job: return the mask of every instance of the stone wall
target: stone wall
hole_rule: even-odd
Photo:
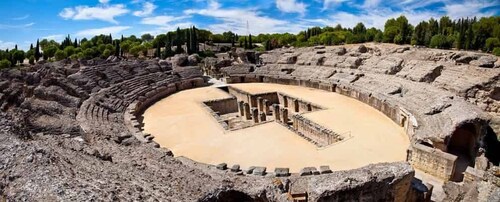
[[[228,98],[211,100],[203,102],[206,105],[212,110],[220,115],[224,115],[225,114],[238,112],[238,106],[237,101],[235,97],[231,97],[233,98]]]
[[[416,168],[430,174],[443,180],[448,181],[453,175],[456,162],[457,158],[456,156],[442,151],[438,149],[430,147],[417,143],[412,146],[408,151],[407,161],[408,161]]]
[[[324,109],[324,108],[318,105],[312,103],[308,101],[289,95],[285,93],[279,92],[278,95],[278,99],[280,104],[288,108],[290,112],[301,113],[306,113]]]
[[[327,129],[320,125],[306,118],[299,114],[292,115],[293,127],[297,133],[316,145],[320,147],[324,147],[339,141],[343,141],[343,137],[328,129]]]

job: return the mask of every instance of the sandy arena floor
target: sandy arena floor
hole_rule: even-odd
[[[149,108],[144,114],[145,132],[155,135],[155,141],[173,151],[175,156],[184,156],[199,162],[214,164],[224,162],[231,166],[239,163],[243,169],[253,166],[266,166],[269,171],[273,171],[275,167],[289,167],[291,172],[298,172],[302,167],[311,166],[329,165],[332,170],[341,170],[357,168],[373,163],[401,161],[405,161],[409,140],[402,128],[380,112],[363,103],[351,98],[337,94],[316,89],[302,87],[273,84],[254,83],[252,84],[234,84],[233,86],[252,93],[275,91],[280,91],[323,106],[326,110],[314,112],[304,115],[316,122],[344,136],[350,136],[345,140],[321,149],[303,139],[277,123],[264,124],[232,132],[225,131],[202,106],[202,101],[218,98],[231,97],[225,92],[213,87],[198,88],[179,92],[164,99]]]

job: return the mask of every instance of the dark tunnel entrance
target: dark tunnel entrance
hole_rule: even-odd
[[[474,160],[476,155],[477,149],[476,144],[477,136],[477,131],[475,125],[471,123],[468,123],[458,127],[452,135],[448,143],[447,152],[457,156],[457,158],[454,173],[451,180],[454,181],[459,182],[463,180],[463,174],[468,166],[474,166]]]
[[[485,149],[485,157],[493,164],[497,166],[499,165],[500,159],[500,142],[498,139],[497,135],[490,126],[488,126],[486,132],[486,134],[483,140]]]

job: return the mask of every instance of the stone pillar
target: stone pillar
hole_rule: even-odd
[[[258,97],[257,100],[257,106],[259,111],[262,112],[263,110],[263,98],[262,97]]]
[[[248,103],[244,103],[244,111],[246,120],[250,120],[251,119],[250,108],[249,104]]]
[[[286,124],[288,123],[288,109],[286,108],[282,108],[281,110],[282,122]]]
[[[244,103],[245,102],[242,101],[238,102],[239,106],[239,108],[240,116],[243,117],[244,115]]]
[[[266,99],[264,99],[263,104],[264,109],[263,111],[266,115],[270,115],[271,114],[270,111],[269,106],[270,108],[270,102]]]
[[[296,99],[293,100],[294,106],[294,112],[298,113],[299,111],[299,101]]]
[[[252,108],[252,118],[254,122],[254,123],[258,123],[259,121],[259,116],[258,118],[259,113],[257,108],[253,107],[255,108]]]
[[[307,106],[307,111],[312,111],[312,107],[310,103],[308,103]]]
[[[267,117],[266,118],[266,113],[262,112],[260,114],[260,120],[261,122],[265,122]]]
[[[283,104],[286,109],[288,106],[288,100],[287,96],[283,96],[283,101],[284,103]]]
[[[273,109],[275,117],[275,121],[280,122],[280,108],[279,104],[273,104]]]

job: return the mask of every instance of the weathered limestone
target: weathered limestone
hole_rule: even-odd
[[[250,112],[250,107],[248,103],[244,103],[244,108],[245,116],[246,120],[250,120],[252,118]]]
[[[273,112],[275,117],[275,121],[280,122],[281,119],[280,114],[280,108],[279,104],[273,104]]]
[[[289,119],[288,118],[288,109],[286,108],[281,108],[281,122],[285,124],[288,124]]]
[[[320,166],[320,174],[328,174],[333,172],[331,171],[329,166]]]
[[[259,121],[259,113],[258,109],[254,107],[253,109],[252,107],[252,120],[255,122],[253,123],[258,123]]]
[[[240,116],[242,117],[245,115],[244,111],[245,113],[244,108],[245,110],[244,106],[244,102],[243,101],[239,101],[238,103]]]
[[[299,112],[299,108],[300,108],[298,99],[294,99],[293,102],[294,112],[298,113]]]
[[[289,170],[289,168],[275,168],[275,169],[274,173],[276,177],[286,177],[290,175]]]
[[[257,100],[257,106],[259,111],[262,112],[264,107],[263,106],[263,98],[262,97],[258,97]]]
[[[217,165],[216,168],[220,170],[226,170],[227,168],[227,164],[225,163],[221,163]]]
[[[263,105],[264,110],[263,110],[266,115],[271,115],[271,113],[269,107],[270,109],[270,104],[269,100],[265,99],[264,98]]]
[[[230,170],[233,172],[239,172],[240,170],[240,165],[236,164],[232,166]]]
[[[255,175],[262,176],[266,175],[266,167],[255,167],[253,170],[253,174]]]

